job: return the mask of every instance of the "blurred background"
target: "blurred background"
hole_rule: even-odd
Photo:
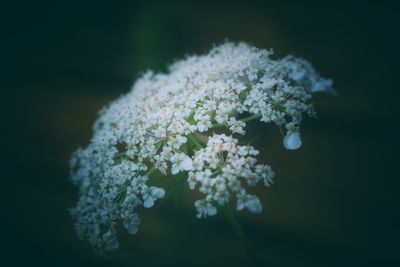
[[[275,184],[269,189],[258,189],[265,210],[259,216],[243,212],[237,216],[262,266],[392,266],[399,264],[398,153],[398,40],[398,8],[388,1],[364,2],[337,1],[303,2],[298,1],[270,3],[250,1],[157,2],[153,1],[29,1],[4,4],[1,10],[1,65],[2,150],[1,207],[1,255],[2,266],[250,266],[255,263],[234,234],[223,216],[202,220],[197,220],[188,187],[177,210],[172,201],[160,201],[155,208],[142,211],[142,222],[138,235],[132,237],[120,230],[121,248],[108,259],[98,257],[76,237],[68,210],[77,202],[77,190],[68,180],[68,161],[72,152],[80,146],[86,146],[92,134],[91,128],[100,108],[130,89],[134,81],[146,70],[165,71],[167,64],[188,54],[207,52],[213,45],[225,41],[245,41],[261,48],[273,48],[277,57],[293,54],[310,60],[322,76],[332,78],[339,96],[315,95],[315,105],[320,118],[305,121],[302,129],[303,147],[296,151],[284,150],[279,130],[275,127],[261,127],[260,147],[265,159],[276,172]]]

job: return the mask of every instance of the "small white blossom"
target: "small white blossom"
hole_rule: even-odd
[[[178,153],[180,154],[174,154],[171,158],[172,165],[171,169],[171,173],[174,174],[176,174],[180,172],[181,171],[188,171],[193,169],[192,159],[186,155],[182,153]]]
[[[251,195],[245,194],[247,195],[239,196],[238,198],[236,208],[237,206],[237,210],[241,210],[245,208],[247,208],[250,212],[255,213],[260,213],[262,210],[262,206],[260,201],[258,197],[253,195]]]
[[[204,200],[197,200],[195,203],[195,207],[197,208],[198,212],[197,217],[200,218],[204,217],[211,216],[215,215],[217,213],[217,209],[210,203]]]
[[[284,138],[283,143],[285,148],[289,150],[295,150],[301,147],[302,143],[299,132],[288,132]]]
[[[238,133],[242,135],[245,135],[244,127],[246,126],[246,123],[240,120],[236,120],[236,118],[235,117],[231,117],[228,122],[228,124],[229,128],[232,133]]]
[[[156,200],[159,199],[163,198],[165,196],[165,192],[164,189],[156,187],[151,187],[147,189],[147,190],[143,195],[143,201],[144,201],[143,205],[145,208],[149,208],[153,207]]]
[[[124,225],[127,230],[130,234],[136,234],[138,230],[138,226],[140,223],[140,219],[136,213],[135,213],[131,215],[130,214],[129,219],[124,220]]]
[[[260,213],[262,210],[262,206],[258,197],[254,196],[248,196],[246,200],[246,201],[245,205],[247,209],[253,213]]]

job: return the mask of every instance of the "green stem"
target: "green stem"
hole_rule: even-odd
[[[227,124],[212,124],[212,126],[211,128],[215,129],[213,128],[218,128],[227,127]]]
[[[197,139],[193,136],[191,135],[189,135],[187,136],[190,141],[195,145],[197,149],[202,149],[203,147]]]
[[[258,266],[262,266],[262,265],[255,252],[253,247],[247,237],[241,225],[237,219],[234,212],[226,206],[222,208],[222,210],[232,230],[241,243],[248,254],[253,260],[255,265]]]
[[[237,119],[244,122],[248,122],[253,120],[258,119],[261,117],[261,114],[255,114],[251,115],[247,117],[241,119]],[[213,128],[227,127],[227,124],[225,123],[223,124],[213,124],[212,127]]]
[[[201,142],[201,144],[203,148],[206,144],[207,146],[208,140],[208,136],[203,134],[198,133],[194,133],[194,135],[196,139],[200,144]]]
[[[246,117],[242,119],[239,119],[244,122],[248,122],[259,118],[261,117],[261,114],[253,114],[253,115]]]
[[[153,174],[156,170],[155,166],[154,165],[147,171],[146,176],[148,177]]]
[[[185,176],[186,178],[185,174],[181,173],[178,176],[178,180],[176,185],[175,198],[174,200],[175,204],[175,210],[178,210],[181,203],[182,198],[184,189],[185,181],[186,181]]]

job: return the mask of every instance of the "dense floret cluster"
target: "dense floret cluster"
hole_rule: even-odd
[[[248,194],[245,188],[263,182],[265,186],[271,185],[274,174],[268,165],[258,164],[256,157],[259,153],[253,146],[240,144],[240,136],[245,135],[246,123],[252,120],[275,124],[286,131],[283,144],[286,149],[298,149],[301,145],[299,128],[304,115],[315,116],[311,102],[312,92],[331,91],[332,80],[320,78],[308,61],[290,56],[279,60],[271,59],[272,52],[256,48],[244,43],[226,43],[212,49],[207,55],[192,56],[171,65],[167,74],[147,73],[138,80],[128,94],[118,99],[102,111],[94,126],[94,134],[89,145],[84,149],[77,149],[71,160],[71,179],[79,188],[79,199],[76,207],[71,210],[77,234],[98,252],[117,249],[119,245],[116,236],[116,224],[121,221],[129,233],[136,234],[140,220],[137,213],[141,207],[150,208],[167,193],[163,188],[151,185],[153,175],[175,176],[180,175],[186,177],[190,189],[197,189],[206,196],[194,203],[199,218],[216,214],[218,206],[224,206],[234,198],[237,210],[247,209],[255,214],[262,211],[262,205],[257,196]],[[214,133],[221,128],[224,132]]]
[[[242,186],[241,180],[245,181],[247,185],[254,186],[259,182],[263,180],[265,185],[269,186],[272,182],[274,174],[269,166],[260,164],[256,165],[257,161],[255,157],[259,152],[251,146],[242,146],[237,144],[238,140],[232,137],[223,135],[214,135],[208,139],[207,146],[196,152],[193,161],[193,170],[189,172],[188,179],[190,189],[194,189],[197,184],[200,184],[199,192],[206,194],[206,198],[202,200],[198,200],[194,203],[198,211],[198,218],[216,214],[217,211],[213,203],[223,206],[229,202],[231,192],[235,195],[237,200],[237,210],[241,210],[245,207],[250,211],[254,213],[259,213],[262,209],[261,203],[256,196],[247,194],[246,190]]]

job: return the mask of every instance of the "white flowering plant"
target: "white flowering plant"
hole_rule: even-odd
[[[253,47],[245,43],[226,43],[215,47],[207,54],[199,56],[190,56],[171,65],[167,74],[145,73],[134,85],[131,91],[104,108],[94,125],[94,134],[88,146],[75,152],[70,161],[71,181],[79,187],[79,201],[71,211],[77,234],[96,251],[101,253],[119,248],[115,226],[121,222],[130,234],[137,234],[140,221],[139,215],[141,208],[150,208],[166,195],[166,189],[153,185],[152,178],[162,175],[168,178],[178,175],[186,180],[191,190],[199,190],[204,197],[194,202],[198,219],[216,215],[219,209],[233,201],[237,211],[245,209],[253,213],[261,213],[262,205],[258,197],[247,192],[248,188],[261,184],[268,187],[272,184],[274,173],[269,165],[257,162],[258,150],[248,144],[241,144],[241,137],[246,135],[246,124],[253,121],[275,124],[284,130],[283,146],[290,150],[298,149],[301,145],[300,127],[304,114],[314,118],[315,114],[311,101],[314,92],[333,92],[331,80],[320,77],[308,61],[290,56],[276,60],[271,57],[273,52]]]

